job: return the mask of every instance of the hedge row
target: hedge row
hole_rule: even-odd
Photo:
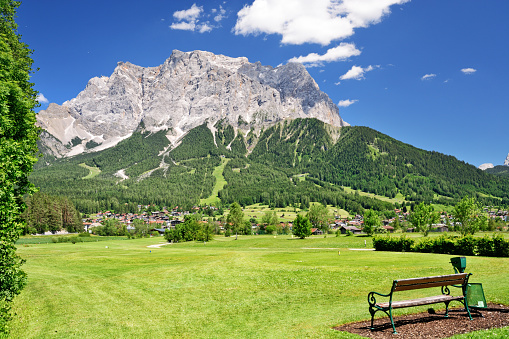
[[[509,257],[509,240],[505,240],[501,234],[491,236],[491,238],[486,235],[482,238],[478,237],[474,237],[471,235],[462,237],[447,235],[442,235],[438,237],[430,238],[426,237],[417,241],[404,235],[400,237],[384,236],[377,236],[373,237],[373,245],[376,251],[415,252],[460,255],[474,255],[494,257]]]

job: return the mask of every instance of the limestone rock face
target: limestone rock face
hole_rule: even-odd
[[[494,168],[494,165],[491,163],[484,163],[486,164],[481,164],[478,168],[484,171],[484,170],[492,168]]]
[[[77,97],[60,105],[52,104],[38,115],[38,123],[63,144],[68,146],[66,155],[78,154],[86,150],[84,146],[90,139],[106,148],[131,135],[141,125],[147,131],[168,130],[169,139],[177,139],[193,128],[207,122],[209,126],[222,119],[235,127],[246,131],[252,128],[257,129],[287,119],[313,117],[335,126],[348,126],[339,115],[339,109],[325,93],[321,92],[317,84],[301,64],[291,63],[275,68],[257,63],[249,63],[246,57],[233,58],[202,51],[184,52],[176,51],[161,65],[156,67],[142,67],[120,61],[110,77],[97,77],[90,80],[86,87]],[[78,145],[76,136],[82,141]],[[58,149],[53,145],[52,150]]]

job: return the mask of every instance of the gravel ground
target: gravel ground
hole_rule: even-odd
[[[444,318],[444,311],[439,311],[435,314],[431,314],[427,312],[423,313],[394,317],[397,334],[393,334],[392,326],[388,317],[379,318],[374,320],[374,331],[369,330],[371,320],[354,323],[346,324],[334,328],[337,330],[354,333],[367,338],[410,338],[414,339],[423,338],[446,338],[458,334],[467,333],[479,330],[509,326],[509,306],[489,303],[487,309],[481,309],[480,312],[484,317],[475,311],[471,311],[473,320],[470,321],[466,312],[460,308],[454,308],[449,310],[449,318]]]

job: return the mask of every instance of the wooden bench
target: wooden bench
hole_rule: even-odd
[[[451,301],[460,301],[464,306],[470,319],[472,319],[467,301],[467,286],[470,273],[460,273],[456,274],[408,279],[394,280],[390,294],[383,294],[376,292],[370,292],[368,295],[369,311],[371,315],[371,330],[373,330],[373,322],[375,313],[381,311],[388,315],[390,319],[393,328],[394,334],[397,334],[392,315],[392,309],[401,308],[440,303],[445,303],[446,307],[445,317],[448,317],[448,306]],[[441,295],[401,301],[394,301],[393,296],[394,292],[430,288],[432,287],[441,287]],[[449,286],[461,288],[462,296],[451,296]],[[377,302],[376,296],[386,297],[390,298],[388,302]]]

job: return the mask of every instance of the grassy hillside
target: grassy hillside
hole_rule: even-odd
[[[250,130],[247,135],[220,121],[211,129],[205,124],[197,127],[188,133],[175,148],[171,148],[163,130],[154,134],[137,132],[114,147],[103,151],[53,161],[45,159],[50,165],[40,164],[31,176],[34,183],[49,194],[69,196],[81,210],[90,213],[100,209],[131,210],[139,204],[156,204],[160,206],[182,206],[187,208],[200,203],[228,204],[236,200],[244,205],[260,203],[275,207],[307,207],[312,200],[359,214],[368,207],[378,210],[392,209],[395,202],[399,205],[423,201],[443,205],[451,205],[466,195],[476,196],[487,205],[509,205],[509,178],[505,176],[494,176],[447,155],[421,150],[366,127],[353,127],[335,128],[315,119],[298,119],[279,123],[258,133]],[[80,167],[83,163],[96,170],[91,176],[86,168]],[[128,179],[118,174],[121,169]],[[355,194],[356,191],[370,194]]]
[[[28,262],[23,266],[28,274],[28,285],[14,303],[15,316],[11,334],[13,338],[256,338],[361,338],[357,336],[332,330],[335,325],[370,319],[366,297],[370,291],[389,291],[393,279],[453,273],[449,255],[378,252],[353,250],[372,246],[369,237],[312,237],[304,240],[283,236],[242,236],[236,241],[231,238],[218,237],[210,243],[185,243],[154,247],[164,241],[161,237],[133,240],[111,240],[75,244],[65,243],[32,244],[19,247],[18,252]],[[467,257],[467,271],[474,273],[471,282],[482,282],[488,302],[509,304],[509,291],[505,272],[509,271],[509,258]],[[397,309],[395,315],[425,311],[428,307]],[[497,333],[503,337],[509,335],[507,328],[480,333],[484,337]],[[409,291],[409,297],[422,296],[422,291]],[[456,338],[472,338],[465,334]],[[436,310],[444,306],[432,305]]]

